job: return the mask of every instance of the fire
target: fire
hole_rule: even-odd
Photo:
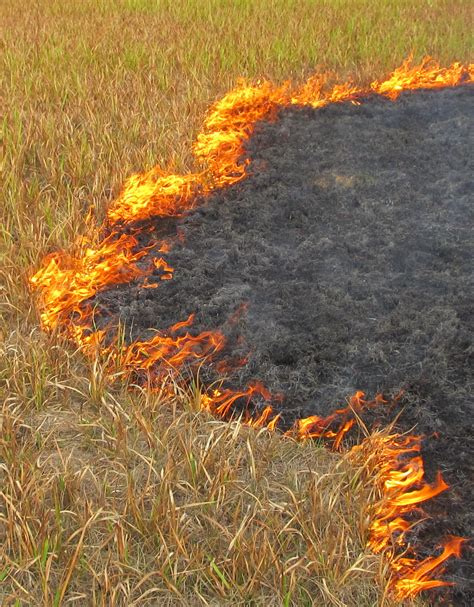
[[[167,175],[158,168],[154,168],[146,173],[132,176],[127,181],[121,193],[108,209],[107,217],[111,223],[120,222],[134,221],[152,216],[175,216],[191,206],[189,201],[194,200],[204,174],[174,175]]]
[[[409,557],[404,554],[413,550],[407,540],[407,534],[416,523],[409,522],[407,517],[419,505],[449,488],[439,472],[434,483],[430,485],[424,481],[424,463],[419,453],[421,445],[421,437],[417,436],[402,437],[396,434],[383,436],[376,434],[352,449],[349,455],[357,460],[372,458],[372,466],[378,470],[377,478],[382,498],[375,507],[369,531],[368,546],[376,553],[384,553],[389,561],[392,577],[392,588],[396,596],[401,599],[415,596],[423,590],[450,585],[452,584],[432,577],[433,573],[441,574],[443,563],[452,556],[459,557],[464,539],[457,537],[448,538],[440,555],[419,561],[414,557]]]
[[[91,246],[84,240],[80,242],[82,246],[79,255],[75,257],[65,252],[53,253],[44,259],[43,266],[31,279],[32,285],[42,291],[42,308],[41,319],[44,329],[51,330],[67,327],[68,336],[74,335],[79,345],[83,345],[83,339],[90,328],[92,312],[80,305],[100,290],[115,284],[126,283],[145,275],[146,271],[138,267],[137,262],[147,254],[146,250],[136,250],[137,240],[133,235],[114,233],[104,239],[96,246]],[[85,330],[78,333],[77,329],[83,325]]]
[[[398,559],[398,570],[409,569],[412,574],[408,577],[401,577],[395,582],[394,587],[397,594],[400,598],[416,596],[420,591],[453,584],[429,578],[431,573],[438,568],[449,558],[453,556],[459,558],[461,554],[461,549],[465,539],[453,536],[447,539],[442,547],[442,553],[437,557],[431,558],[427,558],[420,562],[416,562],[414,559]]]
[[[177,369],[187,362],[202,361],[221,350],[225,341],[223,335],[218,332],[207,331],[194,336],[188,333],[183,336],[174,337],[175,330],[170,329],[171,336],[158,334],[148,341],[135,341],[126,349],[121,359],[124,367],[131,370],[149,371],[157,364],[164,368]]]
[[[419,66],[411,66],[412,59],[410,57],[398,68],[394,71],[392,75],[388,80],[381,82],[374,81],[370,87],[376,92],[386,96],[393,100],[397,98],[401,91],[408,89],[437,88],[456,85],[463,80],[466,69],[461,63],[457,62],[453,64],[448,68],[441,68],[437,65],[430,65],[430,58],[424,58],[422,62]],[[468,69],[470,74],[472,73],[472,64]]]
[[[128,345],[112,346],[106,340],[114,329],[95,329],[93,306],[89,302],[95,294],[112,286],[134,281],[142,288],[159,288],[160,280],[172,280],[174,270],[165,258],[173,244],[169,241],[154,242],[146,248],[140,247],[137,235],[147,229],[138,223],[154,218],[179,216],[196,205],[202,197],[217,189],[230,186],[246,178],[249,161],[245,156],[245,143],[251,136],[258,120],[275,120],[281,108],[294,105],[318,108],[333,103],[348,101],[359,105],[367,95],[380,95],[394,101],[402,91],[460,85],[473,81],[474,67],[455,63],[445,69],[428,57],[415,66],[409,58],[384,81],[375,81],[365,89],[348,82],[327,88],[328,76],[314,75],[301,87],[293,89],[288,82],[278,86],[266,81],[253,85],[241,82],[211,108],[193,148],[200,170],[183,175],[169,174],[157,167],[129,178],[118,197],[109,206],[104,226],[95,226],[93,238],[80,238],[75,254],[56,252],[44,258],[41,268],[31,277],[31,284],[39,294],[42,327],[46,330],[61,332],[87,353],[104,352],[127,373],[146,377],[157,385],[166,373],[178,370],[186,364],[199,365],[214,358],[225,347],[225,337],[216,330],[192,334],[193,315],[145,341],[136,341]],[[384,553],[390,565],[393,592],[400,598],[413,596],[424,589],[448,585],[435,577],[439,574],[446,559],[460,554],[462,538],[449,538],[438,556],[419,561],[408,539],[413,524],[406,517],[422,504],[449,487],[440,475],[431,486],[424,479],[424,466],[420,451],[420,437],[375,434],[351,449],[350,456],[356,459],[362,456],[369,462],[381,495],[372,513],[368,545],[374,552]],[[218,417],[230,418],[238,409],[245,423],[254,428],[281,429],[281,418],[272,405],[279,399],[256,381],[240,392],[227,389],[209,391],[201,396],[200,406]],[[296,440],[322,438],[340,450],[344,438],[356,423],[359,413],[368,408],[387,405],[381,396],[366,402],[363,392],[357,392],[347,404],[327,417],[312,416],[298,421],[284,434]],[[252,413],[252,405],[255,401],[262,405],[258,414]],[[158,283],[150,279],[157,269],[159,273]],[[228,368],[220,360],[218,369]],[[152,250],[154,261],[148,261]]]

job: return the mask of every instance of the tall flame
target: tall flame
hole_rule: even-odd
[[[31,278],[31,284],[39,293],[42,327],[48,331],[59,331],[87,352],[104,351],[128,373],[145,373],[158,383],[164,372],[211,359],[225,347],[225,337],[217,331],[206,331],[194,336],[187,329],[192,326],[193,316],[144,341],[137,341],[115,350],[104,342],[108,331],[95,329],[93,307],[88,302],[95,294],[114,285],[138,281],[142,288],[156,288],[157,284],[148,282],[147,277],[159,270],[161,280],[171,280],[174,271],[165,258],[173,243],[164,240],[149,246],[160,253],[151,264],[147,262],[148,249],[140,248],[137,234],[141,231],[136,222],[162,217],[178,216],[195,206],[203,195],[236,183],[246,177],[249,162],[244,153],[245,145],[259,120],[274,120],[281,108],[294,105],[318,108],[333,103],[348,101],[358,104],[369,95],[382,95],[394,102],[402,91],[424,88],[431,89],[473,82],[474,68],[455,63],[445,69],[430,58],[425,58],[418,66],[407,60],[384,81],[375,81],[365,89],[348,82],[327,88],[328,76],[317,74],[296,90],[288,82],[278,87],[267,81],[254,85],[241,82],[211,108],[193,148],[200,171],[183,175],[168,174],[157,167],[129,178],[115,201],[108,207],[105,225],[95,227],[93,238],[80,237],[75,255],[63,251],[51,254],[44,259],[42,266]],[[381,497],[372,514],[368,545],[375,552],[383,552],[388,560],[392,574],[392,590],[400,598],[413,596],[424,589],[448,585],[435,577],[446,559],[460,554],[462,539],[453,537],[446,541],[440,555],[419,561],[406,537],[412,525],[406,516],[422,503],[448,488],[440,475],[432,486],[425,482],[419,437],[403,437],[395,434],[387,436],[372,436],[351,449],[350,456],[356,458],[362,454],[373,462]],[[201,395],[200,407],[220,417],[230,417],[239,402],[243,407],[244,422],[253,427],[274,430],[279,428],[281,420],[271,404],[277,400],[261,383],[254,383],[242,391],[214,390]],[[379,396],[372,401],[365,401],[363,392],[357,392],[346,405],[325,418],[314,416],[299,420],[285,434],[300,441],[317,437],[330,442],[335,449],[340,449],[343,439],[356,422],[358,413],[367,408],[384,405],[385,401]],[[252,415],[250,406],[256,399],[265,405],[259,413]]]

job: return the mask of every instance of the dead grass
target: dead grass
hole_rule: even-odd
[[[385,583],[381,561],[366,550],[367,502],[372,483],[363,470],[311,443],[297,444],[265,431],[258,433],[238,423],[224,424],[190,409],[191,395],[180,393],[165,402],[157,395],[124,389],[117,393],[108,388],[96,363],[88,376],[96,379],[77,378],[74,387],[57,378],[47,378],[47,387],[63,401],[23,414],[21,404],[8,398],[2,408],[0,450],[2,482],[0,528],[2,543],[2,604],[57,605],[72,602],[90,605],[314,605],[376,605]],[[63,353],[69,365],[73,359]]]
[[[387,596],[388,575],[383,561],[366,549],[370,504],[376,500],[372,462],[354,461],[331,453],[311,441],[301,444],[263,430],[259,433],[238,423],[222,423],[199,411],[200,390],[196,387],[184,391],[175,385],[174,398],[132,387],[110,374],[110,365],[100,360],[85,361],[54,336],[48,337],[35,328],[29,336],[13,331],[1,346],[2,372],[2,408],[0,414],[0,596],[2,605],[210,605],[282,605],[391,606],[397,604]]]
[[[0,396],[1,400],[0,593],[2,604],[205,605],[382,605],[386,584],[380,560],[364,552],[370,484],[360,469],[309,444],[299,445],[235,425],[227,426],[191,412],[189,394],[162,403],[159,396],[112,388],[99,363],[90,365],[55,338],[42,335],[27,283],[29,273],[47,251],[70,244],[81,229],[84,215],[91,207],[99,217],[127,175],[158,163],[181,171],[191,166],[190,146],[209,103],[232,86],[238,76],[302,79],[315,68],[333,69],[343,78],[350,74],[363,82],[382,76],[414,50],[416,58],[430,53],[444,63],[470,59],[470,3],[466,1],[350,0],[247,0],[243,1],[61,0],[4,0],[0,5],[1,40],[0,97],[1,110],[0,291]]]

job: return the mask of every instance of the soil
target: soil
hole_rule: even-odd
[[[204,199],[201,206],[177,220],[152,221],[153,228],[178,239],[166,259],[175,269],[173,280],[161,282],[159,288],[142,290],[138,284],[121,285],[95,296],[99,319],[118,318],[128,326],[128,339],[145,338],[195,313],[193,332],[219,328],[228,338],[227,354],[248,355],[248,362],[230,374],[229,385],[240,388],[257,378],[273,393],[285,394],[279,406],[287,425],[300,416],[330,413],[358,389],[371,397],[378,392],[391,395],[404,390],[398,427],[427,435],[423,449],[429,479],[439,468],[452,488],[425,508],[434,520],[417,528],[427,552],[433,554],[437,542],[448,533],[472,538],[473,422],[473,217],[473,87],[468,85],[440,90],[403,93],[395,103],[374,95],[359,105],[344,102],[319,109],[283,108],[275,122],[260,122],[245,150],[250,162],[248,179]],[[472,549],[465,547],[463,559],[448,564],[446,578],[456,583],[447,604],[474,605]],[[214,365],[208,365],[206,380],[216,376]],[[433,605],[448,594],[430,594]]]

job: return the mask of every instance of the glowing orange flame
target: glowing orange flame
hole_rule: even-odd
[[[225,341],[224,336],[216,331],[206,331],[194,336],[188,333],[183,336],[173,336],[179,330],[192,325],[195,316],[191,315],[187,320],[175,324],[168,330],[166,335],[158,333],[152,338],[146,341],[135,341],[129,346],[125,348],[121,354],[121,362],[124,368],[137,372],[150,371],[154,366],[158,370],[179,369],[185,363],[202,361],[210,357],[223,348]]]
[[[442,548],[442,553],[437,557],[429,557],[418,563],[415,559],[398,559],[398,565],[401,570],[406,569],[410,570],[410,576],[402,577],[395,582],[394,587],[396,593],[399,598],[407,598],[416,596],[421,591],[438,587],[452,585],[452,583],[438,580],[430,578],[430,575],[444,563],[449,558],[453,556],[459,558],[461,553],[461,547],[465,540],[458,537],[449,537],[445,542]]]
[[[105,230],[97,226],[95,241],[81,239],[76,255],[60,251],[47,256],[30,282],[40,295],[41,321],[44,329],[63,333],[86,352],[105,351],[129,373],[148,374],[158,381],[164,372],[182,367],[186,363],[199,363],[211,359],[225,347],[225,337],[217,331],[205,331],[197,335],[177,333],[192,326],[194,315],[145,341],[136,341],[115,351],[104,344],[106,331],[94,328],[94,309],[87,301],[100,291],[117,284],[141,280],[141,288],[157,288],[160,284],[146,279],[158,269],[160,280],[172,280],[174,270],[162,255],[147,265],[145,258],[151,249],[164,255],[172,248],[169,241],[156,242],[147,249],[139,248],[134,232],[146,230],[133,223],[161,216],[178,216],[198,203],[199,196],[236,183],[246,177],[249,161],[244,156],[244,146],[259,120],[276,118],[280,108],[292,105],[304,105],[316,108],[348,100],[358,105],[367,96],[377,94],[395,100],[403,90],[452,86],[473,81],[473,66],[464,66],[457,62],[445,69],[428,57],[418,65],[406,61],[385,81],[376,81],[364,89],[350,83],[340,84],[326,90],[326,75],[315,75],[297,89],[292,89],[288,82],[279,87],[267,82],[251,85],[242,82],[212,107],[193,149],[196,160],[202,167],[201,171],[184,175],[168,174],[157,167],[129,178],[117,198],[108,209]],[[405,517],[422,503],[448,488],[440,475],[432,486],[425,482],[419,437],[402,437],[395,434],[374,440],[370,437],[351,449],[351,456],[356,457],[364,450],[375,460],[382,498],[373,513],[369,542],[370,549],[387,555],[393,575],[392,587],[398,598],[410,597],[425,589],[448,584],[435,578],[446,558],[460,555],[462,539],[450,537],[439,556],[420,561],[399,554],[407,545],[406,535],[412,526]],[[252,427],[278,430],[281,419],[270,404],[278,399],[261,384],[256,382],[242,391],[216,390],[201,396],[201,407],[220,417],[229,417],[237,402],[243,403],[243,421]],[[314,416],[299,420],[285,434],[299,440],[322,438],[339,450],[343,439],[354,425],[359,411],[386,403],[381,397],[365,402],[363,392],[357,392],[347,405],[325,418]],[[265,405],[260,413],[253,415],[246,408],[255,398]],[[224,371],[226,365],[221,361],[216,369]],[[123,228],[125,224],[132,224],[126,233]]]
[[[439,566],[452,556],[459,556],[463,538],[451,537],[440,556],[427,558],[420,562],[415,558],[408,558],[400,554],[400,549],[408,548],[406,534],[416,523],[410,523],[406,517],[419,504],[434,497],[449,488],[439,472],[433,486],[424,482],[424,466],[422,456],[416,455],[421,449],[421,437],[415,436],[403,437],[396,435],[374,437],[376,443],[368,446],[370,451],[377,454],[376,463],[378,470],[378,477],[383,497],[374,510],[372,522],[369,529],[369,547],[376,553],[384,552],[388,558],[393,577],[391,586],[399,599],[411,597],[426,589],[450,585],[450,583],[429,576],[435,573],[439,575],[442,571]],[[351,455],[355,457],[367,449],[367,445],[363,443],[352,448]]]
[[[103,239],[97,247],[82,246],[81,256],[74,257],[65,252],[51,254],[44,259],[43,266],[31,279],[31,284],[41,290],[42,302],[41,322],[46,330],[62,329],[80,345],[84,345],[92,328],[92,311],[80,305],[99,291],[111,285],[129,282],[148,273],[138,267],[137,262],[148,254],[146,249],[136,251],[137,241],[134,236],[126,234],[117,235],[113,234]],[[82,326],[83,330],[78,329]]]
[[[396,69],[388,80],[381,82],[374,81],[370,87],[376,92],[385,95],[391,99],[396,99],[402,90],[413,90],[425,88],[437,88],[449,86],[454,86],[460,83],[464,77],[471,78],[472,66],[467,68],[457,61],[448,68],[442,68],[428,57],[424,58],[419,66],[411,66],[412,58],[410,57],[398,68]]]

